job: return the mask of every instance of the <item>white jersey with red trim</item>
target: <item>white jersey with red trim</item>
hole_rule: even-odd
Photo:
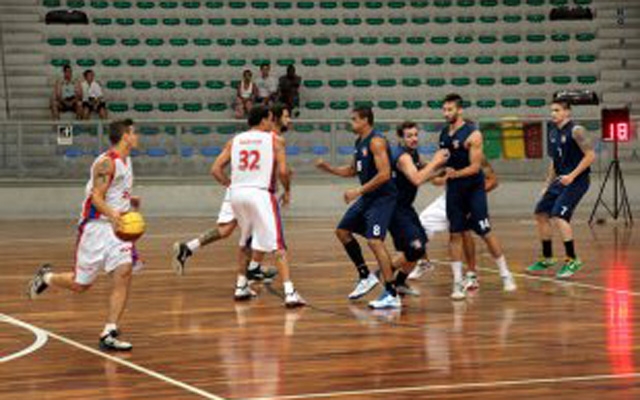
[[[91,196],[93,188],[93,172],[95,167],[106,158],[112,159],[114,166],[113,174],[109,178],[109,186],[105,195],[105,201],[107,205],[116,211],[123,213],[128,212],[131,207],[130,201],[133,184],[133,172],[130,157],[123,159],[115,150],[110,150],[98,157],[91,167],[91,174],[85,190],[86,199],[83,205],[81,220],[84,221],[100,219],[106,219],[100,214],[92,203]]]
[[[275,190],[275,167],[276,163],[275,152],[275,134],[257,130],[251,130],[237,135],[232,141],[231,156],[231,188],[255,188],[273,191]]]

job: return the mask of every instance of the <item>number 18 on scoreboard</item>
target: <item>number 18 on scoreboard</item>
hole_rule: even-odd
[[[602,140],[605,142],[617,142],[622,143],[631,141],[632,132],[629,109],[627,108],[620,109],[602,109]]]

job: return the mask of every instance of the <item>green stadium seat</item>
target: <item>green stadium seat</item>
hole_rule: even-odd
[[[460,24],[470,24],[475,23],[476,19],[476,17],[472,15],[462,15],[456,17],[456,21]]]
[[[47,8],[57,8],[61,7],[61,1],[59,0],[43,0],[43,6]]]
[[[159,22],[157,18],[142,18],[139,20],[141,25],[147,27],[153,26],[157,26]]]
[[[445,61],[443,57],[437,56],[428,56],[426,57],[425,58],[425,62],[427,65],[431,65],[435,66],[439,65],[443,65]]]
[[[392,57],[382,56],[384,57],[378,57],[375,59],[375,63],[380,66],[390,66],[394,64],[395,62],[394,58]]]
[[[212,112],[223,112],[227,110],[228,109],[228,105],[226,103],[222,102],[213,102],[207,104],[207,109]]]
[[[257,26],[262,27],[270,26],[272,23],[272,22],[271,18],[254,18],[253,20],[253,24]]]
[[[107,109],[111,112],[116,114],[121,113],[127,112],[129,109],[129,107],[127,103],[119,102],[109,102],[107,105]]]
[[[365,8],[370,9],[381,9],[383,6],[383,2],[371,1],[366,1],[365,4]]]
[[[85,58],[80,59],[76,60],[76,64],[80,67],[85,68],[89,68],[93,67],[97,64],[95,60],[93,59]]]
[[[363,22],[364,21],[360,18],[356,18],[358,17],[354,18],[345,18],[343,19],[343,23],[348,26],[357,26],[362,24]]]
[[[361,67],[366,66],[370,64],[370,59],[369,59],[365,57],[355,57],[351,59],[351,63],[352,65]]]
[[[505,98],[507,99],[502,99],[501,103],[502,107],[509,108],[517,108],[521,106],[521,100],[517,98]]]
[[[575,35],[576,40],[580,42],[586,42],[593,41],[596,37],[595,33],[579,33]]]
[[[279,59],[276,61],[277,65],[281,66],[282,67],[287,67],[291,65],[295,65],[296,62],[295,59],[286,58],[284,59]]]
[[[472,36],[468,35],[459,35],[454,38],[454,42],[458,44],[471,44],[473,41],[474,40]]]
[[[380,26],[385,24],[385,22],[384,18],[381,18],[377,17],[375,18],[367,18],[366,17],[365,22],[367,25],[376,26]]]
[[[532,65],[536,65],[544,63],[545,59],[545,56],[541,55],[530,55],[525,57],[525,59],[527,63]]]
[[[356,79],[352,81],[352,86],[360,88],[371,87],[373,83],[370,79],[366,79],[360,78],[361,79]]]
[[[122,40],[121,38],[121,43],[123,46],[130,47],[134,47],[140,45],[140,39],[136,38],[123,38]]]
[[[517,76],[506,76],[501,78],[501,83],[504,85],[508,86],[512,86],[521,84],[521,78]]]
[[[147,65],[147,59],[141,58],[132,58],[134,59],[129,59],[127,60],[127,64],[132,67],[143,67]]]
[[[503,4],[508,7],[516,7],[521,5],[521,0],[503,0]]]
[[[303,85],[305,88],[312,89],[320,88],[323,86],[323,82],[322,80],[314,79],[310,79],[306,80],[303,80]]]
[[[329,108],[333,110],[345,110],[349,108],[349,102],[347,101],[331,101],[329,105]]]
[[[421,85],[422,85],[422,80],[421,82],[420,78],[402,78],[402,86],[411,87],[417,87]]]
[[[134,111],[142,113],[148,113],[152,111],[153,111],[154,107],[152,103],[148,103],[144,102],[146,103],[134,103],[133,108]]]
[[[309,101],[305,103],[305,108],[309,109],[310,110],[321,110],[325,108],[325,106],[324,102],[320,101]]]
[[[276,25],[281,26],[290,26],[294,25],[295,22],[294,19],[290,18],[277,18],[276,21]]]
[[[151,1],[139,1],[135,4],[137,8],[147,10],[155,8],[156,4],[155,2]]]
[[[527,0],[527,5],[537,7],[542,6],[545,4],[545,0]]]
[[[420,59],[417,57],[401,57],[400,60],[400,64],[404,66],[415,66],[420,64]]]
[[[298,19],[298,24],[302,26],[313,26],[317,24],[317,20],[314,18],[302,18]]]
[[[493,56],[477,56],[475,59],[475,63],[481,65],[488,65],[493,64],[495,60]]]
[[[382,100],[377,103],[378,107],[384,110],[394,110],[398,108],[398,102],[394,100]]]
[[[457,0],[456,4],[457,4],[458,7],[465,8],[471,7],[475,6],[476,3],[475,0]]]
[[[128,9],[132,8],[132,3],[128,1],[114,1],[113,3],[113,7],[117,9]]]
[[[352,10],[360,8],[360,2],[358,1],[346,1],[344,2],[343,3],[343,8]]]
[[[348,81],[343,79],[336,79],[332,80],[329,80],[328,85],[332,88],[344,88],[348,86]]]
[[[451,7],[453,3],[452,0],[434,0],[433,4],[435,7],[442,8],[446,8]]]
[[[461,87],[470,85],[471,81],[471,79],[467,77],[459,77],[451,79],[451,84],[454,86]]]
[[[156,87],[161,90],[172,90],[176,88],[177,86],[176,82],[168,80],[164,80],[156,82]]]
[[[433,36],[430,41],[431,41],[432,44],[441,45],[445,45],[449,43],[450,42],[450,38],[447,36]]]
[[[232,67],[242,67],[246,65],[247,63],[248,62],[244,59],[230,59],[228,60],[227,61],[228,65]]]
[[[417,25],[425,25],[429,23],[430,22],[430,18],[427,16],[415,16],[417,17],[412,17],[411,20],[412,24]]]
[[[241,45],[249,47],[258,46],[260,43],[259,39],[255,38],[242,38],[240,42],[242,44]]]
[[[246,7],[247,4],[243,1],[232,1],[228,3],[229,8],[236,10],[241,9],[247,8]]]
[[[208,20],[208,24],[212,26],[217,26],[215,27],[224,26],[226,23],[226,19],[224,18],[209,18]]]
[[[181,47],[188,45],[189,42],[188,39],[184,38],[178,38],[174,37],[169,39],[170,46]]]
[[[275,2],[274,7],[275,8],[279,10],[287,10],[292,8],[293,6],[294,5],[290,2]]]
[[[223,7],[224,5],[223,1],[207,1],[204,6],[210,9],[219,9]]]
[[[572,79],[572,77],[570,76],[553,76],[551,79],[551,81],[555,84],[561,85],[565,85],[571,83]]]
[[[526,82],[530,85],[541,85],[546,83],[546,77],[544,76],[528,76],[526,80]]]
[[[483,7],[497,7],[498,5],[498,1],[496,0],[480,0],[480,5]]]
[[[305,46],[307,43],[307,39],[304,37],[292,37],[288,39],[288,43],[293,46],[297,46],[297,47],[301,46]]]
[[[178,2],[176,1],[161,1],[159,5],[161,9],[177,9],[178,7]]]
[[[132,26],[135,24],[135,20],[132,18],[117,18],[116,17],[115,22],[117,25],[126,26]]]
[[[540,108],[545,106],[547,101],[543,98],[528,98],[526,101],[526,105],[529,107],[536,108]]]
[[[160,68],[166,68],[172,65],[172,60],[168,59],[154,59],[152,62],[153,65]]]
[[[342,36],[336,38],[336,43],[339,45],[351,45],[355,43],[355,38],[351,36]]]
[[[319,65],[320,65],[320,60],[316,58],[305,58],[301,60],[302,65],[306,66],[307,67],[315,67]]]
[[[450,63],[454,65],[465,65],[469,63],[469,58],[465,56],[456,56],[449,59]]]
[[[417,110],[422,108],[423,107],[423,103],[421,101],[417,100],[406,100],[402,101],[402,107],[408,110]]]
[[[184,111],[194,113],[199,112],[203,110],[203,105],[200,103],[192,102],[188,102],[190,103],[184,103],[182,108]]]
[[[550,59],[553,63],[566,63],[570,61],[570,56],[565,54],[557,54],[551,56]]]
[[[335,9],[338,7],[338,3],[335,1],[321,1],[320,4],[320,8],[323,9]]]
[[[67,7],[71,8],[72,9],[77,9],[85,7],[85,1],[81,0],[68,0],[67,3]]]
[[[521,42],[522,38],[520,35],[515,34],[512,34],[508,35],[504,35],[502,38],[502,42],[508,44],[516,44]]]
[[[594,54],[581,54],[576,56],[576,60],[581,63],[592,63],[596,61],[597,56]]]
[[[314,8],[315,5],[313,1],[301,1],[297,2],[297,8],[305,10],[309,10]]]
[[[179,59],[177,62],[178,66],[188,68],[194,67],[197,65],[197,61],[194,59]]]
[[[436,24],[445,25],[450,24],[453,22],[453,18],[450,16],[437,16],[433,19]]]
[[[326,63],[328,66],[337,67],[345,65],[346,61],[344,58],[340,57],[333,57],[335,58],[330,58],[326,59]]]
[[[211,39],[207,38],[194,38],[193,41],[194,45],[201,47],[205,47],[210,46],[214,43],[213,42]]]
[[[427,102],[427,106],[431,109],[435,110],[439,110],[442,109],[443,103],[441,100],[430,100],[428,101]]]
[[[131,87],[136,90],[147,90],[151,89],[152,85],[153,84],[149,81],[145,80],[135,80],[131,82]]]
[[[478,38],[479,43],[484,44],[492,44],[497,42],[497,37],[494,35],[480,35]]]
[[[115,80],[113,81],[107,81],[105,87],[110,90],[123,90],[125,89],[127,85],[125,81],[121,80]]]
[[[494,100],[490,99],[481,99],[476,102],[476,106],[480,108],[485,109],[495,108],[497,104],[498,103]]]
[[[546,16],[543,14],[531,14],[527,15],[527,21],[529,21],[531,23],[541,23],[545,21],[546,20]]]
[[[446,85],[446,80],[443,78],[429,78],[426,80],[426,84],[431,87],[441,87],[445,85]]]
[[[408,19],[403,17],[393,17],[388,19],[388,23],[391,25],[396,26],[402,26],[407,24],[408,23]]]
[[[410,37],[407,37],[407,43],[411,45],[418,45],[420,46],[425,44],[426,40],[424,37],[418,36],[414,36]]]
[[[540,43],[546,41],[546,36],[543,34],[528,34],[526,37],[527,42],[534,43]]]
[[[68,59],[52,59],[51,61],[51,65],[58,68],[63,66],[66,65],[70,65],[71,61]]]
[[[201,18],[186,18],[185,21],[186,25],[191,26],[201,26],[204,24],[204,20]]]
[[[185,90],[196,90],[200,88],[201,86],[200,82],[196,80],[186,80],[188,81],[183,81],[180,83],[180,87]]]
[[[597,76],[589,75],[586,75],[582,76],[578,76],[577,78],[577,82],[581,84],[591,85],[596,83],[598,79]]]
[[[587,6],[591,4],[592,4],[592,0],[574,0],[574,4],[578,5],[579,6]]]
[[[89,46],[92,44],[92,40],[90,38],[82,37],[77,37],[72,39],[72,44],[76,46],[79,46],[84,47]]]
[[[231,38],[219,38],[218,40],[217,38],[217,43],[219,46],[226,47],[231,47],[235,45],[236,41],[235,39]]]
[[[570,35],[566,33],[554,33],[556,34],[552,34],[551,37],[552,41],[557,42],[566,42],[570,40]]]
[[[502,64],[509,65],[513,65],[519,63],[519,56],[504,55],[506,56],[500,56],[500,61]]]
[[[498,22],[498,17],[494,15],[484,15],[480,16],[480,22],[487,24],[494,24]]]
[[[146,45],[152,47],[156,47],[163,46],[164,44],[164,39],[158,38],[147,38],[145,42]]]
[[[390,36],[392,37],[383,37],[383,38],[382,42],[388,45],[396,46],[397,45],[401,44],[402,40],[402,38],[394,36]]]
[[[335,26],[339,24],[340,22],[341,21],[337,18],[322,18],[321,20],[321,24],[325,26]]]
[[[208,58],[202,60],[202,62],[204,66],[209,67],[218,67],[222,65],[222,60],[218,59]]]
[[[207,80],[205,83],[205,87],[212,90],[218,90],[222,89],[226,87],[226,85],[224,81],[216,80]]]
[[[181,22],[179,18],[164,18],[162,21],[163,25],[168,26],[176,26],[180,25]]]
[[[97,38],[96,41],[96,43],[100,46],[110,47],[115,45],[116,43],[116,39],[112,38]]]
[[[93,0],[91,3],[91,8],[95,8],[97,10],[103,10],[109,8],[109,3],[108,1],[100,0]]]
[[[550,5],[557,7],[564,6],[568,4],[568,0],[550,0]]]
[[[113,22],[111,18],[94,18],[93,20],[93,24],[100,26],[107,26],[112,24]]]
[[[360,44],[367,46],[372,46],[378,44],[378,37],[361,37],[359,40]]]
[[[397,83],[396,79],[390,78],[386,78],[384,79],[380,79],[377,81],[377,85],[381,87],[394,87],[398,84]]]
[[[492,77],[480,77],[476,78],[476,84],[480,86],[494,86],[496,82],[496,79]]]
[[[108,58],[103,60],[102,61],[102,65],[105,67],[117,67],[121,65],[122,63],[120,59],[114,58]]]
[[[169,102],[163,103],[165,102],[158,104],[158,109],[162,112],[168,113],[172,113],[178,111],[179,107],[177,103]]]
[[[60,46],[66,46],[67,44],[67,39],[65,38],[48,38],[47,41],[48,45],[53,46],[59,47]]]

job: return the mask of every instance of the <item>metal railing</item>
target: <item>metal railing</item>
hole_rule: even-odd
[[[107,121],[0,121],[0,177],[13,180],[36,179],[86,179],[90,165],[99,154],[108,148]],[[210,165],[233,134],[247,128],[243,120],[180,120],[159,119],[155,120],[135,120],[140,137],[140,149],[134,153],[136,176],[141,178],[192,179],[207,179]],[[479,124],[485,135],[485,152],[500,175],[517,179],[540,179],[546,169],[546,124],[539,118],[479,120]],[[322,177],[312,165],[317,158],[324,158],[334,163],[350,162],[354,137],[346,120],[296,120],[291,130],[286,134],[288,158],[298,177],[317,178]],[[415,120],[421,128],[420,151],[427,159],[437,148],[437,136],[443,124],[441,120]],[[635,138],[632,143],[620,145],[622,168],[633,173],[640,173],[640,146]],[[611,155],[610,144],[594,140],[599,157],[594,169],[597,173],[607,167]],[[396,142],[394,131],[400,120],[381,120],[376,122],[376,126],[386,132],[391,142]],[[599,119],[577,120],[586,126],[594,138],[600,136]],[[73,131],[68,144],[58,144],[58,129],[70,125]]]

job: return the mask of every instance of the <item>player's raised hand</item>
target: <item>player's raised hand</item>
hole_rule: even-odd
[[[360,188],[354,188],[356,189],[351,189],[347,190],[344,194],[344,199],[346,204],[349,204],[356,199],[361,195]]]

